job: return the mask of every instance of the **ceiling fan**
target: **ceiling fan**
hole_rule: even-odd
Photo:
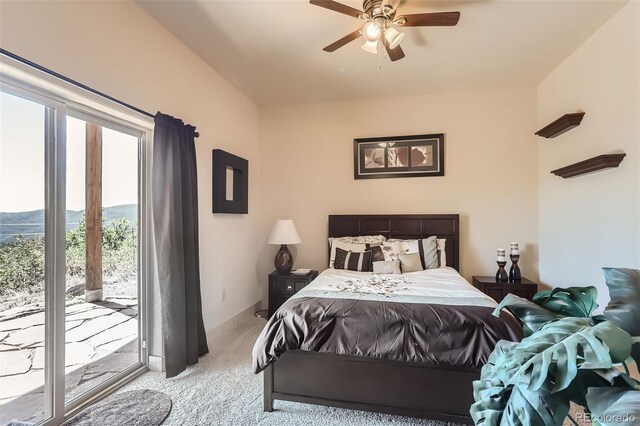
[[[397,15],[397,8],[402,0],[363,0],[363,6],[364,12],[331,0],[310,0],[311,4],[351,16],[366,22],[363,27],[347,35],[322,49],[328,52],[332,52],[361,36],[366,40],[362,47],[365,51],[376,54],[378,53],[378,43],[382,42],[392,62],[406,57],[403,51],[399,45],[405,35],[394,27],[446,26],[456,26],[460,17],[460,12],[425,13],[405,15]]]

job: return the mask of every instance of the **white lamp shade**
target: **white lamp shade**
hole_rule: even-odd
[[[393,49],[397,47],[400,43],[404,37],[404,34],[398,31],[394,28],[390,27],[385,32],[385,37],[389,44],[390,49]]]
[[[275,224],[267,241],[268,244],[278,245],[289,244],[297,244],[301,243],[300,237],[292,220],[278,220]]]
[[[377,49],[378,41],[367,41],[362,45],[362,49],[370,53],[374,53],[374,54],[378,53]]]

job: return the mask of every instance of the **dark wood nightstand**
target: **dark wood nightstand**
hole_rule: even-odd
[[[318,276],[318,271],[312,270],[307,275],[281,274],[275,271],[269,274],[269,317],[271,317],[280,306],[294,294],[306,286]]]
[[[531,300],[534,295],[538,291],[536,283],[525,278],[522,278],[520,282],[515,283],[505,282],[496,282],[495,277],[479,276],[473,276],[472,285],[498,302],[499,302],[509,293]]]

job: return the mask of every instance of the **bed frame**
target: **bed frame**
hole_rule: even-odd
[[[473,402],[472,383],[480,374],[478,369],[453,369],[426,367],[419,364],[362,357],[331,354],[295,350],[285,352],[279,359],[264,370],[264,411],[272,412],[274,399],[424,418],[473,424],[469,414],[469,408]],[[426,238],[433,235],[447,240],[445,249],[449,266],[459,270],[459,215],[330,215],[328,237],[371,235],[381,234],[389,238],[412,239]]]

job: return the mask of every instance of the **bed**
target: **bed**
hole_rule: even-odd
[[[419,239],[435,236],[446,240],[447,267],[399,275],[382,276],[369,273],[328,269],[308,286],[286,302],[269,321],[254,346],[253,359],[254,372],[264,371],[264,410],[273,411],[273,400],[285,400],[472,424],[468,409],[473,402],[472,385],[497,341],[504,338],[516,341],[522,337],[522,330],[513,317],[506,314],[498,318],[491,315],[495,302],[474,288],[459,275],[459,215],[329,215],[329,237],[372,235],[381,234],[388,238]]]

